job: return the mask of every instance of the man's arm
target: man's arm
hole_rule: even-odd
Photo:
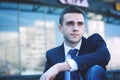
[[[78,70],[81,71],[83,71],[89,68],[94,65],[99,65],[105,67],[108,63],[110,59],[110,54],[107,47],[105,42],[102,37],[98,34],[94,34],[87,39],[88,41],[87,45],[88,44],[89,44],[89,48],[88,48],[89,50],[91,46],[91,51],[83,54],[83,55],[78,56],[74,58],[74,59],[78,66]]]
[[[59,72],[64,71],[70,70],[70,67],[67,61],[64,62],[60,63],[58,63],[56,64],[49,69],[41,76],[40,80],[54,80],[56,76]]]

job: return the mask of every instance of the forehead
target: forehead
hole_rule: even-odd
[[[79,13],[66,13],[63,17],[63,21],[65,22],[72,21],[76,21],[74,22],[79,21],[80,21],[84,22],[84,18],[83,14]]]

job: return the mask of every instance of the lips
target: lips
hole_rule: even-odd
[[[80,35],[78,34],[71,34],[71,36],[72,36],[76,37]]]

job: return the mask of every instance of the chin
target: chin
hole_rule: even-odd
[[[75,44],[80,42],[80,40],[75,40],[71,42],[74,43],[75,43]]]

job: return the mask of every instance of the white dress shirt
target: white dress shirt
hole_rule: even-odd
[[[70,72],[71,71],[74,71],[78,69],[78,66],[76,62],[72,59],[71,58],[70,54],[68,54],[69,50],[72,49],[76,49],[80,50],[81,45],[82,41],[82,38],[79,43],[76,47],[72,48],[68,46],[64,43],[65,56],[65,60],[69,62],[68,63],[71,68],[69,72],[68,70],[67,72],[66,70],[65,74],[65,80],[70,80]],[[78,54],[79,53],[75,54],[78,55]]]

